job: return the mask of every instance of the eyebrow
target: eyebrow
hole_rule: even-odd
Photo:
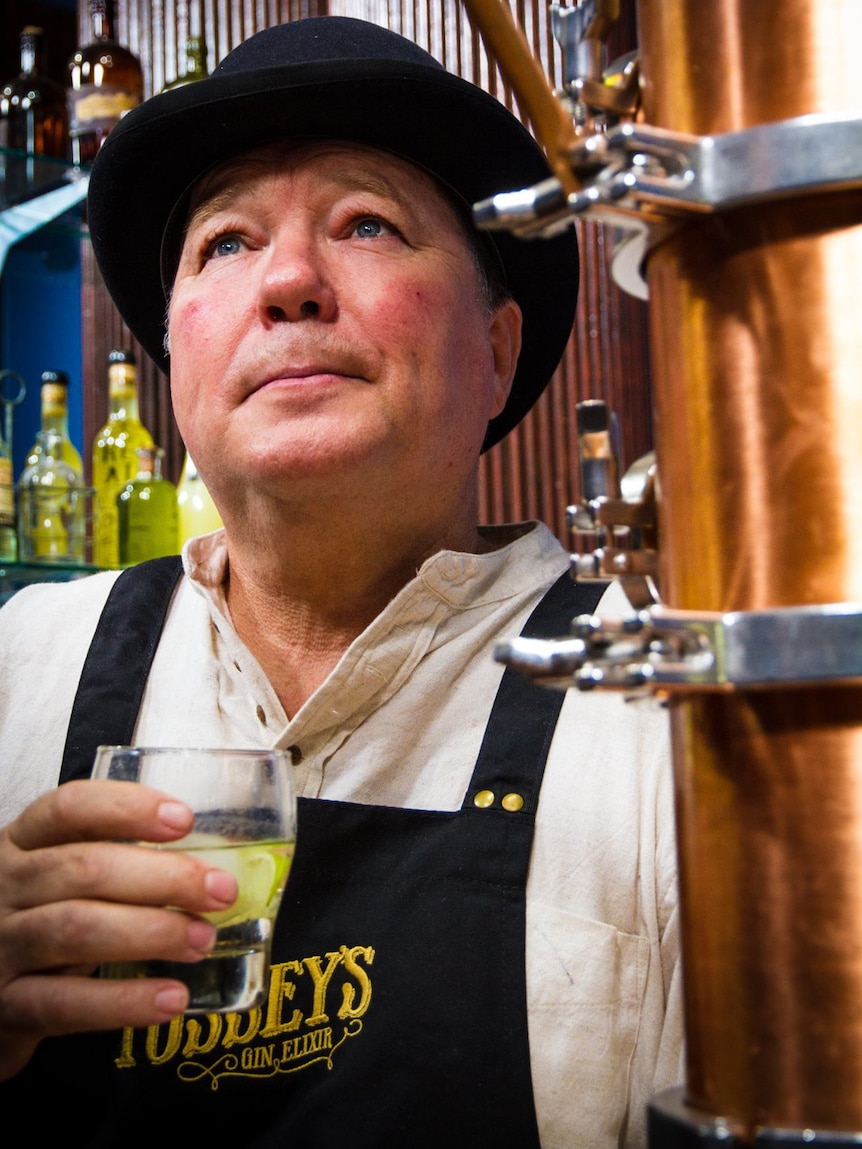
[[[250,163],[264,170],[272,170],[272,164],[264,159],[253,161],[246,160],[239,165],[228,165],[212,177],[215,187],[208,195],[204,185],[199,191],[203,194],[192,207],[188,216],[184,234],[188,235],[192,230],[202,225],[210,218],[231,207],[237,197],[237,176],[248,171]],[[405,210],[411,210],[411,198],[384,178],[371,173],[347,173],[324,177],[325,181],[347,194],[361,192],[391,200]],[[217,187],[223,180],[229,181],[226,187]]]

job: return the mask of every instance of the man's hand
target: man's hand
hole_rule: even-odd
[[[234,901],[238,892],[233,877],[177,850],[157,850],[128,843],[138,840],[162,844],[183,837],[192,827],[191,809],[164,794],[139,784],[107,781],[75,781],[43,795],[0,832],[0,1081],[15,1074],[26,1064],[41,1039],[49,1035],[163,1023],[183,1012],[189,996],[183,984],[171,979],[109,980],[89,976],[101,962],[146,959],[196,961],[207,955],[215,941],[215,927],[194,915],[223,909]]]

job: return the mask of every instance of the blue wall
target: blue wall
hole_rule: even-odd
[[[23,403],[15,409],[13,428],[13,462],[15,478],[19,477],[26,455],[34,441],[40,425],[40,376],[45,369],[62,370],[69,376],[69,414],[70,436],[84,457],[82,400],[80,308],[81,304],[80,235],[80,209],[13,245],[8,254],[0,283],[0,368],[14,371],[24,379],[27,393]],[[15,381],[6,379],[5,390],[7,394]]]

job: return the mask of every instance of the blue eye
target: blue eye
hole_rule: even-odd
[[[241,250],[241,243],[238,237],[233,234],[227,234],[216,239],[210,247],[211,255],[217,257],[235,254]]]
[[[357,222],[354,230],[356,235],[360,238],[376,238],[387,233],[388,230],[382,221],[373,217],[368,217]]]

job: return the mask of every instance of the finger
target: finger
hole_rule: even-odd
[[[188,990],[181,983],[163,978],[115,981],[104,979],[38,975],[18,979],[0,992],[0,1080],[11,1077],[27,1063],[39,1041],[45,1037],[91,1030],[119,1029],[125,1026],[142,1027],[162,1024],[181,1014],[188,1005]]]
[[[0,924],[0,982],[5,983],[37,971],[56,971],[77,967],[91,968],[104,962],[153,959],[186,962],[198,961],[209,953],[215,944],[216,930],[209,922],[173,910],[75,901],[48,905],[8,915]]]
[[[175,840],[189,832],[195,818],[189,807],[161,791],[132,782],[78,780],[68,783],[44,794],[25,809],[6,831],[15,845],[26,851],[67,842],[105,839],[162,842]]]
[[[80,842],[23,851],[0,841],[0,905],[7,908],[24,909],[52,902],[72,899],[128,903],[134,905],[172,906],[198,913],[215,912],[232,904],[237,894],[236,880],[233,876],[179,850],[161,850],[150,847],[112,842]]]

